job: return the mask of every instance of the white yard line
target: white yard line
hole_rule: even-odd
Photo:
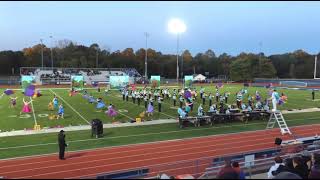
[[[31,97],[30,98],[30,99],[32,110],[35,123],[35,125],[39,125],[37,123],[36,115],[35,114],[35,110],[33,105],[33,101]]]
[[[85,121],[90,125],[90,122],[86,119],[77,111],[66,101],[60,96],[51,89],[49,89],[51,92],[59,98],[66,104],[76,113]]]
[[[132,118],[118,111],[117,110],[118,113],[130,119],[130,120],[134,120],[134,118]]]

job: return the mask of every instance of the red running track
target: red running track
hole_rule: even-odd
[[[271,130],[264,130],[213,136],[157,142],[107,148],[101,148],[93,150],[72,152],[66,154],[67,160],[63,161],[59,160],[57,154],[38,156],[5,160],[0,160],[0,176],[7,178],[69,178],[94,177],[98,174],[114,171],[142,167],[150,167],[150,171],[154,174],[160,172],[164,172],[163,169],[174,168],[169,172],[171,176],[188,173],[194,173],[194,164],[192,160],[208,157],[215,157],[224,156],[230,154],[267,149],[275,147],[274,142],[275,137],[281,136],[279,129],[273,129]],[[320,125],[310,125],[290,128],[295,135],[303,137],[313,136],[320,133]],[[202,161],[198,166],[197,172],[203,171],[209,164],[211,160],[207,159]],[[164,165],[160,166],[159,164],[173,163],[179,161],[185,161],[185,162],[173,165]],[[282,136],[282,140],[288,140],[293,138],[287,136]]]

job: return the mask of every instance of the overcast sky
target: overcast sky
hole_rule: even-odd
[[[29,47],[40,42],[41,37],[47,46],[52,45],[49,36],[53,35],[53,40],[68,39],[88,46],[93,43],[97,43],[104,48],[109,48],[113,51],[131,47],[135,50],[141,47],[145,47],[145,41],[144,32],[148,32],[150,36],[148,42],[150,47],[164,53],[176,53],[176,35],[168,32],[167,23],[172,18],[178,18],[184,21],[187,27],[187,31],[180,36],[180,49],[189,49],[193,55],[211,49],[219,55],[224,52],[229,54],[236,55],[243,51],[256,53],[262,51],[268,55],[293,51],[297,49],[303,49],[312,54],[320,51],[320,2],[204,2],[115,2],[73,2],[0,2],[0,50],[20,50],[25,47]]]

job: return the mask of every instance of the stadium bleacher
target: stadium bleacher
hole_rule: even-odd
[[[109,83],[109,76],[122,76],[127,75],[131,78],[138,80],[142,77],[136,69],[132,68],[98,68],[100,69],[94,68],[90,69],[90,68],[47,68],[29,67],[21,67],[20,70],[20,75],[31,75],[36,76],[36,83],[41,84],[50,84],[52,83],[57,84],[70,83],[72,75],[80,75],[84,76],[85,82],[91,84],[92,82],[105,83]]]

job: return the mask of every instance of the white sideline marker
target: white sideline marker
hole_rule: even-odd
[[[53,89],[49,89],[52,93],[58,97],[66,104],[76,113],[84,120],[90,125],[89,121],[87,120],[77,111],[68,103],[66,102],[68,101],[66,101],[52,90]]]

